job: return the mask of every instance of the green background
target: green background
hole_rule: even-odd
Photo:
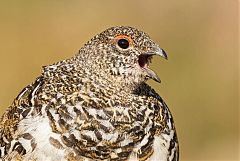
[[[239,146],[238,102],[239,98],[238,73],[238,63],[239,59],[238,54],[238,0],[147,0],[124,0],[120,1],[108,0],[43,0],[39,1],[27,0],[11,0],[5,1],[1,0],[0,5],[0,71],[1,75],[0,84],[0,113],[2,114],[21,90],[33,81],[41,73],[41,66],[46,65],[71,57],[87,41],[96,34],[111,26],[120,25],[127,25],[136,27],[148,33],[161,47],[167,51],[169,57],[168,61],[154,56],[152,67],[158,74],[162,80],[161,84],[152,81],[148,81],[158,91],[168,104],[174,116],[179,138],[182,161],[206,161],[223,160],[227,161],[238,160]]]

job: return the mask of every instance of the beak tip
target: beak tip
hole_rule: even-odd
[[[160,56],[167,60],[168,58],[166,51],[159,47],[158,47],[155,53],[155,54]]]
[[[155,79],[156,82],[161,83],[161,80],[159,79]]]
[[[146,76],[151,79],[152,79],[157,82],[160,83],[161,83],[161,79],[157,76],[157,74],[150,69],[146,68],[144,68],[144,70],[147,75]]]
[[[166,52],[162,49],[160,50],[162,50],[162,54],[164,58],[168,60],[168,57]]]
[[[152,79],[159,83],[161,83],[161,80],[157,75]]]

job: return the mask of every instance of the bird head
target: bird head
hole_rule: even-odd
[[[80,51],[79,56],[83,57],[84,63],[91,72],[100,73],[113,81],[116,80],[132,84],[140,84],[148,79],[152,79],[160,83],[160,79],[155,72],[152,71],[149,67],[151,60],[154,55],[157,55],[167,59],[167,55],[165,51],[158,46],[147,34],[137,29],[131,27],[121,26],[117,26],[108,29],[97,35],[88,42]]]

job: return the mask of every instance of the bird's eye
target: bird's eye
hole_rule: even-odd
[[[129,46],[129,41],[126,39],[122,39],[124,38],[118,40],[118,46],[123,49],[127,49]]]

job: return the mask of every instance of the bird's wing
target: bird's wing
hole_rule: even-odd
[[[15,157],[16,159],[16,155],[25,153],[24,149],[20,143],[18,143],[17,139],[18,135],[16,135],[17,127],[19,122],[23,119],[30,115],[34,107],[34,102],[35,96],[38,91],[41,87],[44,81],[43,82],[43,77],[38,77],[34,83],[25,87],[15,99],[12,104],[3,115],[0,120],[0,159],[3,158],[6,160],[11,160],[11,157]]]
[[[153,90],[152,93],[154,93],[154,97],[159,101],[155,104],[155,108],[159,108],[159,111],[155,118],[156,133],[155,135],[154,142],[153,144],[154,148],[157,152],[155,153],[151,156],[151,160],[165,160],[168,158],[169,161],[178,161],[179,159],[179,147],[177,135],[172,115],[167,105],[161,97]],[[158,151],[158,149],[162,149],[160,150]]]
[[[158,160],[160,161],[165,160],[174,161],[178,161],[179,155],[179,149],[177,136],[176,131],[174,124],[173,118],[169,109],[167,105],[157,92],[148,85],[148,84],[144,83],[141,87],[136,90],[137,94],[147,96],[147,98],[151,98],[151,105],[154,109],[154,127],[155,131],[154,136],[153,147],[154,151],[149,159],[150,160]],[[143,158],[149,155],[148,154],[148,153],[144,154],[142,151]]]

